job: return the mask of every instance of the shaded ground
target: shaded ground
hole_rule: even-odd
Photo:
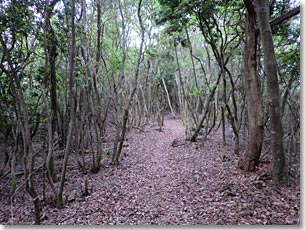
[[[64,209],[60,210],[49,205],[43,206],[44,219],[43,224],[141,224],[274,224],[299,224],[300,204],[299,165],[291,165],[296,169],[288,187],[281,189],[274,188],[267,172],[267,163],[261,165],[257,172],[249,174],[244,174],[237,169],[238,156],[233,155],[231,145],[223,146],[220,133],[215,132],[204,142],[191,143],[184,141],[184,130],[180,120],[166,119],[163,133],[158,131],[156,126],[147,127],[144,132],[136,131],[127,139],[128,147],[124,148],[125,157],[118,167],[108,165],[108,159],[104,159],[104,166],[98,174],[92,174],[82,175],[72,164],[66,187],[68,199],[74,191],[77,199],[68,203]],[[18,197],[9,207],[7,202],[0,217],[0,223],[5,224],[29,224],[33,222],[31,209],[32,205],[27,197]],[[83,189],[85,177],[88,181],[90,195],[85,197],[79,195]]]

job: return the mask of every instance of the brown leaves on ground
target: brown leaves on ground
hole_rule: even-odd
[[[145,132],[134,132],[128,139],[128,147],[124,149],[126,155],[119,166],[110,166],[109,162],[106,157],[103,168],[96,174],[90,174],[84,175],[78,172],[76,167],[70,169],[66,183],[66,194],[70,199],[65,208],[60,210],[49,204],[43,206],[44,219],[43,224],[85,224],[96,225],[105,224],[109,225],[120,224],[128,225],[169,224],[224,224],[228,225],[245,224],[255,225],[282,224],[300,224],[300,191],[299,174],[294,174],[289,187],[275,188],[268,174],[268,164],[261,164],[260,168],[254,173],[244,174],[237,168],[238,156],[233,155],[231,145],[223,146],[220,133],[214,133],[207,139],[203,146],[200,142],[194,143],[184,141],[184,130],[179,120],[166,119],[163,133],[151,128],[146,128]],[[33,216],[31,202],[23,197],[19,197],[13,202],[4,207],[5,214],[0,215],[1,224],[31,224]],[[81,192],[84,188],[85,178],[87,178],[90,196],[82,196]]]

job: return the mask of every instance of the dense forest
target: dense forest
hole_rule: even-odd
[[[26,224],[235,224],[300,224],[300,3],[292,0],[237,0],[233,1],[191,0],[1,0],[0,10],[0,223],[5,225]]]

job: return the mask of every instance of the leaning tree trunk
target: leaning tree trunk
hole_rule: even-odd
[[[248,142],[244,156],[239,163],[240,168],[245,171],[254,171],[255,167],[259,165],[259,160],[261,153],[263,141],[263,133],[264,129],[263,122],[263,116],[262,101],[260,93],[260,84],[257,73],[256,49],[257,43],[257,36],[255,30],[255,11],[248,6],[247,8],[248,12],[247,14],[246,35],[246,41],[244,61],[244,70],[246,99],[247,105],[247,110],[249,122],[249,133]]]
[[[219,73],[218,76],[218,78],[215,86],[212,88],[208,98],[206,101],[204,109],[204,113],[193,134],[190,139],[191,142],[195,142],[198,136],[203,124],[207,117],[209,111],[210,103],[212,102],[214,95],[219,83],[221,77],[221,73]]]
[[[129,110],[132,103],[133,98],[136,92],[138,84],[138,79],[140,67],[140,65],[142,61],[143,52],[144,40],[144,36],[145,28],[142,20],[141,13],[141,8],[142,0],[139,0],[137,14],[141,30],[141,38],[140,47],[138,53],[137,61],[135,69],[135,78],[134,78],[132,91],[131,91],[127,100],[126,106],[123,111],[122,128],[119,134],[118,142],[115,146],[112,159],[112,163],[116,165],[119,163],[120,155],[122,150],[124,139],[125,139],[126,129],[128,118]]]
[[[266,74],[267,82],[267,86],[269,105],[269,109],[271,125],[272,145],[273,167],[272,172],[274,181],[278,184],[286,181],[287,177],[287,172],[285,162],[285,155],[283,145],[283,134],[281,116],[279,86],[277,75],[277,61],[275,55],[271,27],[269,21],[269,0],[256,0],[256,7],[258,19],[259,29],[261,37],[263,47],[264,55],[264,66]]]

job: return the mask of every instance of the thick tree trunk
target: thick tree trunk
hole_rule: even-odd
[[[255,21],[256,19],[254,10],[248,9],[246,29],[246,42],[244,62],[244,67],[245,87],[247,106],[247,110],[249,122],[249,135],[248,142],[245,153],[243,159],[239,162],[239,166],[242,170],[247,171],[254,171],[256,166],[258,166],[263,142],[263,133],[264,129],[263,122],[263,117],[262,100],[260,94],[260,84],[257,73],[256,48],[257,42],[257,38],[255,30]]]
[[[281,116],[279,86],[277,75],[277,61],[275,55],[271,27],[269,23],[269,0],[256,0],[256,6],[259,28],[263,47],[264,55],[264,66],[266,74],[269,105],[269,109],[271,125],[272,144],[273,166],[272,175],[273,173],[273,178],[277,184],[286,181],[287,177],[287,172],[285,162],[285,155],[283,145],[283,134]]]

